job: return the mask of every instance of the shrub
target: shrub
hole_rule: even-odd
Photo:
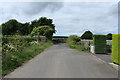
[[[113,34],[112,37],[112,61],[118,64],[120,64],[120,34]]]
[[[86,49],[84,45],[80,44],[81,40],[80,37],[79,37],[75,35],[72,35],[68,37],[67,41],[67,45],[71,48],[75,49],[79,51],[89,51],[89,49]]]
[[[95,53],[106,53],[106,35],[93,35],[93,41],[95,48]]]
[[[3,37],[2,40],[2,53],[4,54],[9,52],[10,53],[22,51],[23,47],[29,45],[28,43],[33,41],[38,40],[34,37]]]
[[[2,53],[2,75],[5,75],[14,69],[19,66],[26,61],[30,59],[38,54],[46,48],[52,45],[52,42],[51,41],[43,42],[39,42],[39,43],[35,40],[37,40],[36,38],[26,37],[5,37],[3,38]]]
[[[33,28],[33,30],[30,35],[33,36],[45,36],[49,39],[51,40],[52,38],[53,33],[55,33],[55,29],[54,29],[49,26],[40,26]]]
[[[39,45],[38,41],[33,41],[28,44],[32,45]]]
[[[80,37],[79,37],[75,35],[72,35],[68,37],[67,42],[68,45],[74,44],[78,44],[79,40],[80,42]]]
[[[16,42],[14,41],[19,40],[22,42],[23,42],[25,41],[30,42],[38,39],[35,37],[3,37],[2,39],[2,43],[8,43],[12,41]]]

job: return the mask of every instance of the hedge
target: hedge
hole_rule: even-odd
[[[2,41],[3,43],[7,43],[14,40],[19,40],[23,42],[24,41],[25,41],[29,42],[34,41],[38,39],[35,37],[2,37]]]
[[[95,47],[95,51],[94,49],[95,53],[106,53],[106,35],[93,35],[93,42]]]
[[[120,64],[120,34],[113,34],[112,37],[112,61],[117,64]]]

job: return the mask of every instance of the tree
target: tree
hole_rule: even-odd
[[[55,33],[55,29],[54,29],[49,26],[45,25],[46,26],[40,26],[33,28],[33,31],[31,32],[31,36],[45,36],[49,39],[51,40],[52,38],[53,33]]]
[[[31,29],[30,31],[31,27],[30,29],[30,23],[21,23],[19,27],[17,32],[21,35],[27,35],[31,33]]]
[[[39,26],[43,26],[46,25],[52,28],[53,29],[55,29],[55,25],[53,24],[53,20],[51,19],[47,19],[46,17],[43,17],[39,18],[37,21],[37,19],[33,21],[31,21],[30,28],[31,32],[33,29],[34,28]]]
[[[112,40],[112,34],[110,32],[108,35],[107,33],[107,38],[108,40]]]
[[[13,19],[9,20],[9,21],[2,24],[2,31],[3,35],[12,35],[18,32],[17,31],[17,30],[20,25],[20,24],[17,20]]]
[[[93,34],[91,34],[93,33],[89,31],[85,31],[85,32],[81,37],[81,39],[92,39]]]
[[[47,19],[46,17],[43,17],[39,18],[37,21],[37,19],[33,21],[30,22],[32,23],[21,23],[14,19],[12,19],[2,24],[2,31],[3,35],[16,35],[14,34],[23,35],[27,35],[31,33],[33,29],[34,28],[40,26],[45,26],[46,25],[55,30],[55,25],[53,24],[53,20],[51,19]]]

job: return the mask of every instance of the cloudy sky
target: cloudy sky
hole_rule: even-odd
[[[52,18],[56,27],[57,32],[53,35],[67,35],[65,36],[72,35],[77,35],[79,36],[83,34],[86,30],[90,30],[91,31],[95,34],[103,34],[114,33],[118,33],[118,3],[116,2],[10,2],[6,3],[0,3],[0,14],[3,14],[1,15],[0,16],[0,24],[7,21],[11,19],[16,19],[20,22],[28,22],[32,21],[41,17],[45,17]]]

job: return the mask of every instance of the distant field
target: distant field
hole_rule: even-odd
[[[53,35],[52,40],[54,44],[61,43],[66,43],[66,41],[68,37],[69,36],[54,36]]]

